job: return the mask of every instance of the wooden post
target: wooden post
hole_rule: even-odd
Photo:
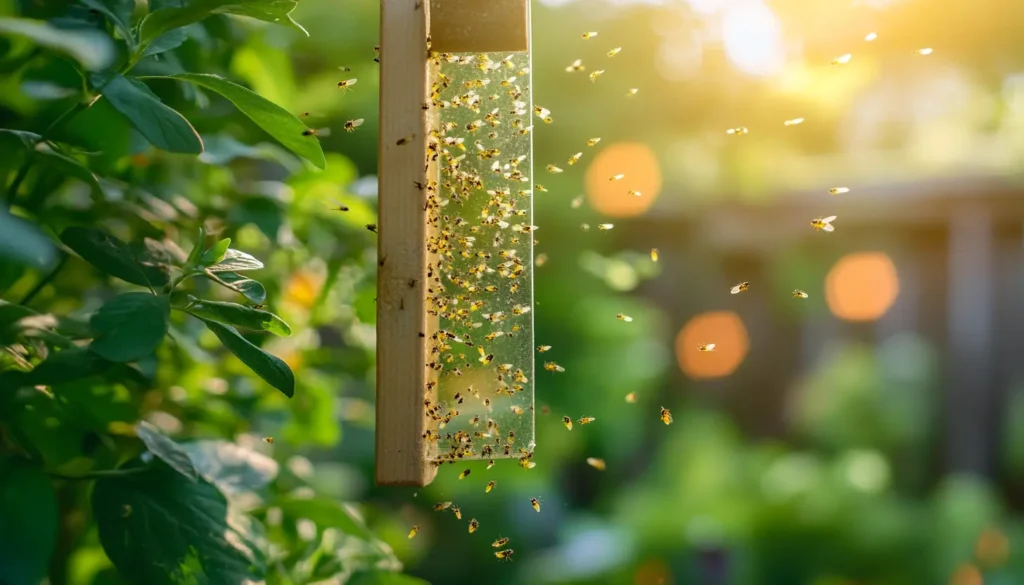
[[[438,175],[434,164],[425,164],[433,108],[424,109],[423,105],[430,102],[432,67],[427,44],[436,52],[527,51],[528,45],[529,0],[381,0],[378,271],[377,323],[376,481],[378,485],[424,486],[433,480],[437,468],[428,461],[424,432],[429,426],[423,403],[428,379],[428,336],[435,330],[426,309],[427,249],[428,228],[425,216],[423,187]]]
[[[424,165],[428,131],[428,115],[420,106],[429,100],[429,65],[427,55],[429,7],[423,0],[381,0],[378,272],[377,323],[376,482],[380,485],[427,485],[437,472],[425,459],[423,434],[426,424],[421,397],[426,381],[425,355],[427,326],[424,300],[426,255],[423,193],[416,187],[426,183],[429,170]]]

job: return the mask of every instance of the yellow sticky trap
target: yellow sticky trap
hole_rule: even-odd
[[[430,0],[430,33],[432,50],[444,53],[478,52],[526,52],[529,48],[529,0]]]
[[[523,458],[534,449],[533,248],[538,229],[533,224],[532,94],[526,1],[493,0],[434,0],[431,5],[432,43],[427,148],[427,162],[433,173],[424,189],[427,230],[427,387],[424,395],[428,460],[436,464],[463,459]]]

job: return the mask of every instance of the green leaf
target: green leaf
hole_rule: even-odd
[[[278,316],[269,312],[233,303],[193,299],[185,310],[201,319],[216,321],[220,323],[257,331],[267,331],[280,336],[291,336],[290,327]]]
[[[187,31],[183,28],[173,30],[159,37],[146,47],[144,52],[144,56],[150,56],[160,54],[175,49],[184,43],[188,36]]]
[[[215,273],[226,272],[237,272],[249,270],[258,270],[264,267],[263,263],[252,256],[246,253],[233,249],[228,249],[222,259],[214,265],[209,267],[208,270]]]
[[[0,388],[11,388],[33,386],[53,386],[66,382],[90,377],[104,372],[114,365],[109,361],[90,351],[86,348],[76,347],[52,353],[33,370],[29,372],[10,371],[0,373]]]
[[[188,121],[178,112],[162,103],[159,98],[143,84],[136,80],[126,78],[118,74],[113,74],[102,86],[103,95],[115,109],[125,116],[138,131],[153,145],[169,152],[197,154],[203,152],[203,144],[198,134]]]
[[[43,21],[17,18],[0,18],[0,36],[15,36],[28,38],[36,45],[68,56],[76,60],[89,71],[99,71],[111,65],[116,54],[114,45],[108,36],[96,30],[79,29],[73,30],[59,29]]]
[[[200,21],[214,14],[233,14],[246,16],[269,22],[275,22],[291,26],[305,33],[305,30],[291,19],[290,14],[298,4],[298,0],[193,0],[180,7],[159,9],[146,16],[140,27],[140,42],[143,47],[147,46],[157,38],[169,31]]]
[[[352,579],[347,582],[346,585],[431,585],[426,581],[400,573],[390,572],[373,571],[355,574]]]
[[[57,249],[49,239],[33,225],[0,209],[0,256],[11,261],[41,269],[49,268],[56,259]]]
[[[203,253],[200,261],[200,265],[205,266],[215,265],[223,259],[230,245],[232,239],[226,238],[219,241],[213,246]]]
[[[266,299],[266,288],[259,282],[233,272],[221,272],[215,275],[208,274],[219,284],[242,294],[251,302],[255,304],[262,304]]]
[[[204,226],[200,226],[198,236],[186,261],[187,266],[192,267],[196,265],[203,252],[205,247],[206,234]]]
[[[260,549],[266,545],[261,526],[231,504],[215,486],[202,479],[193,482],[158,462],[144,473],[102,478],[95,483],[91,500],[102,546],[126,583],[137,585],[180,585],[184,583],[197,583],[233,585],[263,581],[266,571],[266,561]]]
[[[0,583],[7,585],[36,585],[47,575],[51,558],[55,549],[58,525],[57,497],[52,483],[42,470],[33,466],[22,460],[9,457],[0,457]]]
[[[136,428],[137,434],[152,454],[162,460],[171,468],[192,481],[197,481],[198,473],[188,453],[179,445],[165,436],[153,425],[143,420]]]
[[[129,362],[136,361],[151,354],[158,348],[167,332],[170,307],[169,296],[137,292],[122,294],[106,302],[91,318],[90,325],[96,335],[89,348],[102,357],[115,362]]]
[[[246,88],[216,75],[188,73],[181,73],[165,77],[192,83],[218,93],[230,101],[244,114],[288,149],[311,162],[320,169],[325,168],[326,162],[319,140],[314,136],[303,134],[308,127],[293,114]]]
[[[240,334],[233,327],[216,322],[203,319],[206,325],[230,351],[258,375],[274,387],[289,397],[293,397],[295,381],[293,373],[283,361],[251,343]]]
[[[4,128],[0,128],[0,134],[9,135],[19,140],[26,149],[30,149],[34,148],[36,144],[42,140],[42,136],[32,132],[16,130]]]
[[[77,160],[63,153],[57,151],[45,144],[41,143],[36,146],[35,151],[42,160],[43,163],[50,165],[63,174],[77,178],[83,181],[92,189],[94,194],[101,195],[103,192],[100,184],[96,176],[85,166]]]
[[[105,273],[130,283],[155,288],[165,286],[169,280],[166,268],[139,262],[127,244],[115,237],[101,230],[83,227],[72,227],[65,230],[60,237],[61,241],[85,260]]]
[[[21,319],[33,316],[37,314],[34,310],[24,306],[8,302],[0,299],[0,346],[9,345],[15,342],[22,327],[18,325]]]
[[[135,41],[130,29],[128,20],[122,18],[122,16],[116,13],[102,1],[98,0],[78,0],[82,3],[92,9],[104,15],[130,47],[134,47]]]
[[[200,475],[207,481],[215,485],[229,498],[242,494],[254,493],[269,485],[277,476],[279,469],[278,463],[270,457],[228,441],[218,440],[203,440],[190,442],[179,445],[188,455]]]

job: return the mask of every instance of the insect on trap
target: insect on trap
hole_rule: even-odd
[[[473,459],[515,458],[529,468],[534,447],[532,270],[534,241],[532,143],[533,114],[529,44],[529,1],[525,0],[386,0],[382,1],[380,137],[380,203],[378,297],[376,480],[383,485],[427,485],[445,462]]]

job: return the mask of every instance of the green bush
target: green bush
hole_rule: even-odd
[[[355,179],[354,165],[338,155],[327,156],[302,119],[234,80],[249,38],[283,26],[305,33],[290,17],[296,0],[149,0],[83,0],[29,4],[0,12],[0,163],[4,205],[0,212],[0,555],[0,585],[116,583],[209,583],[410,582],[390,548],[374,536],[355,509],[315,490],[298,450],[335,444],[339,436],[334,393],[340,382],[372,380],[372,341],[359,317],[372,321],[373,236],[362,225],[374,220],[371,204],[356,199],[343,216],[324,199]],[[345,340],[345,378],[294,367],[315,362],[323,338]]]

